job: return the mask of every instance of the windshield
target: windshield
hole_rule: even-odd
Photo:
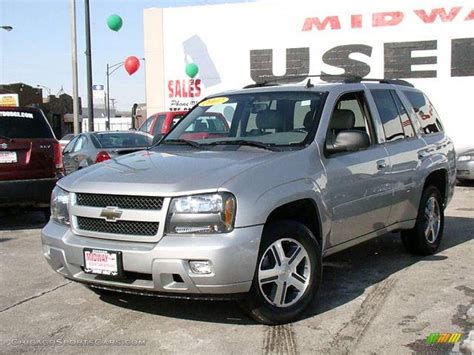
[[[98,141],[102,148],[117,148],[140,147],[145,147],[151,145],[153,139],[151,135],[147,134],[130,132],[131,133],[97,133],[93,135]]]
[[[274,92],[239,94],[215,97],[203,101],[178,123],[174,130],[161,142],[164,143],[179,140],[193,141],[202,145],[223,143],[232,144],[240,144],[247,142],[254,142],[261,143],[271,146],[280,146],[297,145],[303,143],[311,130],[319,124],[320,107],[323,103],[324,92],[279,92]]]

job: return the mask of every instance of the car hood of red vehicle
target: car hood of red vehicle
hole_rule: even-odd
[[[142,151],[117,158],[80,170],[60,180],[57,185],[69,191],[108,194],[133,194],[169,196],[181,194],[215,191],[226,182],[243,172],[262,163],[287,154],[283,152],[273,152],[251,147],[242,147],[232,150],[200,150],[189,147],[175,147],[165,151]]]

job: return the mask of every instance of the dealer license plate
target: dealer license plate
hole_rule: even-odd
[[[120,277],[122,273],[122,252],[93,249],[84,249],[84,272],[94,274],[105,275],[109,276]]]
[[[17,163],[17,153],[15,152],[7,151],[4,151],[0,152],[0,164],[7,163]]]

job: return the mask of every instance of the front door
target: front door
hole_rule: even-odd
[[[329,126],[326,140],[332,139],[340,132],[344,130],[359,130],[364,131],[369,135],[371,143],[370,147],[364,150],[327,155],[323,161],[326,169],[327,181],[325,196],[332,219],[332,224],[329,241],[331,247],[386,227],[391,205],[392,187],[389,174],[390,170],[390,164],[387,152],[384,146],[378,142],[364,91],[343,94],[335,105]]]

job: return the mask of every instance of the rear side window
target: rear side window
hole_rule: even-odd
[[[391,142],[396,140],[405,138],[405,134],[400,117],[397,106],[390,90],[371,90],[371,93],[374,99],[383,127],[386,141]]]
[[[29,111],[0,110],[0,136],[8,137],[13,139],[18,138],[55,138],[51,129],[46,119],[41,111]]]
[[[405,91],[403,92],[411,104],[424,133],[427,134],[431,134],[440,132],[444,131],[438,115],[434,107],[430,101],[427,96],[420,92],[412,91]]]
[[[401,120],[402,125],[405,135],[406,138],[411,138],[415,136],[415,132],[411,121],[407,111],[396,92],[392,91],[392,94],[397,106]]]

